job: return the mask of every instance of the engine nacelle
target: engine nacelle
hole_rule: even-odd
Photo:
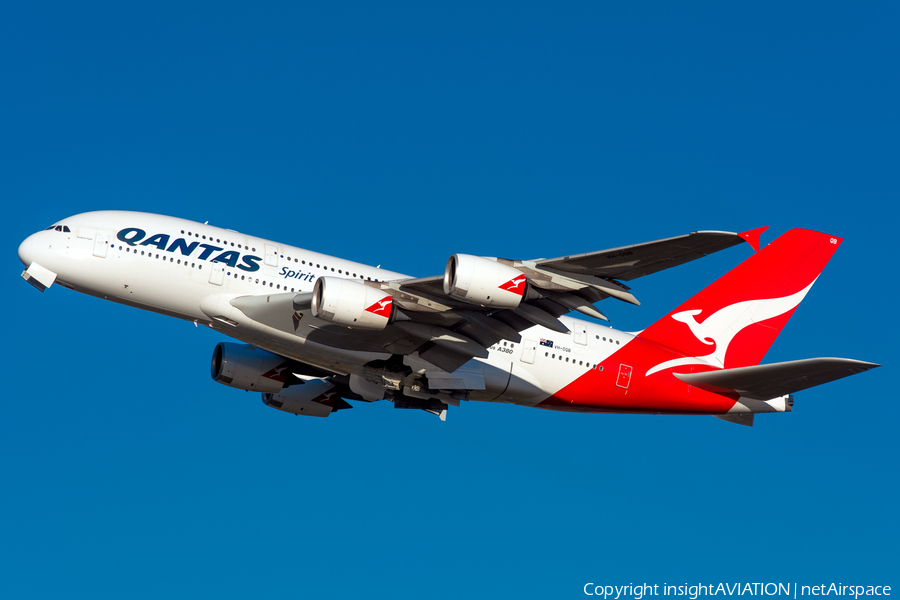
[[[283,389],[288,370],[288,361],[282,357],[248,345],[222,342],[216,346],[211,362],[211,375],[214,380],[225,385],[243,390],[273,393]]]
[[[497,261],[486,258],[463,254],[455,254],[448,260],[443,281],[443,291],[453,297],[470,303],[488,307],[505,308],[511,309],[518,307],[527,289],[526,276],[518,270]]]
[[[390,321],[393,309],[392,297],[381,290],[351,280],[325,276],[318,278],[315,283],[311,305],[312,314],[317,318],[348,327],[372,330],[383,330]]]
[[[335,385],[320,379],[307,380],[303,385],[295,385],[276,393],[267,393],[262,395],[263,403],[270,407],[286,412],[298,415],[321,417],[327,417],[334,410],[335,402],[339,400],[339,396],[334,389]]]

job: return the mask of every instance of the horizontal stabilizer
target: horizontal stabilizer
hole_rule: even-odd
[[[712,392],[726,394],[738,394],[744,397],[757,400],[767,400],[803,390],[875,368],[878,364],[843,358],[815,358],[809,359],[712,371],[700,373],[674,374],[678,379],[693,386]]]

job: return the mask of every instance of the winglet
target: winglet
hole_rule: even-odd
[[[740,233],[738,233],[738,236],[746,240],[751,246],[755,251],[759,251],[759,239],[761,234],[766,231],[769,227],[768,226],[759,228]]]

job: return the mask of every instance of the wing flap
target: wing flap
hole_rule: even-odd
[[[697,373],[681,374],[674,374],[678,379],[696,387],[720,394],[738,394],[744,397],[757,400],[766,400],[793,393],[872,369],[881,365],[862,361],[840,358],[815,358],[809,359]]]
[[[449,348],[437,345],[431,345],[431,347],[420,352],[421,358],[448,372],[452,372],[456,370],[473,358],[473,356],[466,354],[462,354]]]

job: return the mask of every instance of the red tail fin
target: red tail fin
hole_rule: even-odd
[[[758,364],[840,244],[843,239],[809,230],[795,229],[787,232],[641,333],[639,337],[670,347],[688,356],[684,358],[667,361],[651,369],[647,375],[672,367],[690,364],[702,364],[720,368],[732,368]]]

